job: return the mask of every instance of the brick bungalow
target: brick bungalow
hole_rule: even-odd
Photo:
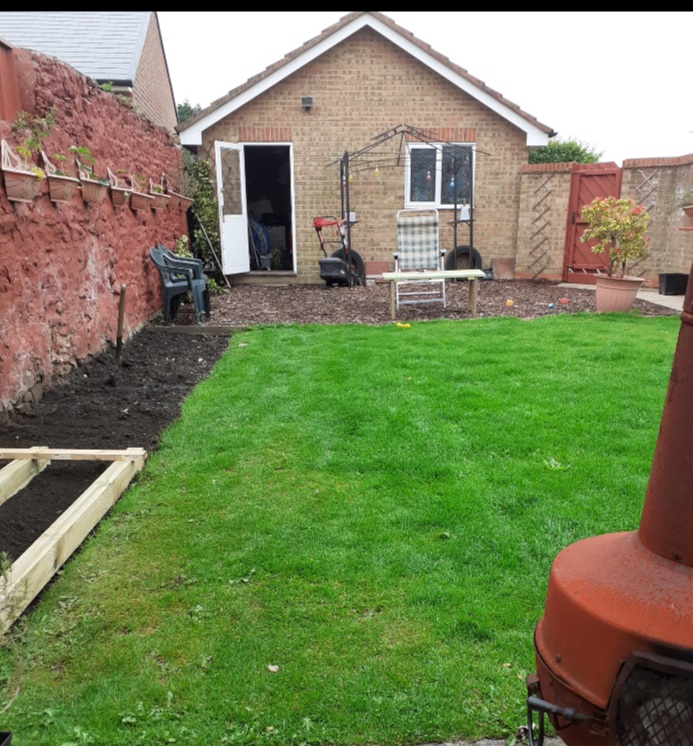
[[[393,266],[396,211],[423,205],[439,208],[441,244],[454,257],[453,246],[473,246],[466,259],[488,269],[496,259],[517,255],[521,175],[531,147],[546,145],[554,131],[379,12],[353,12],[179,126],[180,142],[213,164],[220,204],[223,267],[232,282],[320,282],[319,260],[323,255],[311,220],[320,215],[345,216],[344,182],[348,175],[348,205],[357,222],[351,228],[351,245],[365,261],[367,273],[373,276]],[[270,248],[271,261],[259,266],[252,250],[258,240],[248,228],[249,219]],[[472,223],[453,224],[454,206],[464,200],[472,202]],[[340,173],[348,160],[348,174]]]

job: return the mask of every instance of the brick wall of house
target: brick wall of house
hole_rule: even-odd
[[[133,88],[133,101],[140,110],[146,112],[153,122],[173,133],[177,122],[175,102],[171,88],[168,83],[169,79],[165,57],[156,16],[152,12],[141,58],[135,76]]]
[[[67,204],[52,203],[44,180],[41,194],[28,204],[8,201],[4,181],[0,178],[0,411],[39,396],[43,386],[116,341],[121,285],[127,286],[123,334],[126,339],[161,309],[161,282],[147,252],[157,241],[170,245],[188,229],[182,210],[135,212],[126,206],[114,207],[109,196],[99,205],[86,205],[78,191]],[[159,176],[163,170],[180,180],[181,154],[177,142],[166,132],[60,61],[23,50],[14,50],[22,109],[38,117],[55,108],[57,124],[44,145],[49,158],[58,153],[68,155],[70,144],[89,148],[96,159],[95,174],[102,178],[108,168]],[[10,121],[0,121],[0,137],[14,145],[18,144]],[[72,175],[76,175],[73,159],[68,159],[61,168]]]
[[[514,254],[517,236],[521,165],[527,162],[528,152],[522,132],[370,29],[362,29],[205,132],[201,153],[213,163],[214,140],[243,141],[251,132],[255,142],[281,141],[293,143],[296,217],[296,243],[299,282],[320,282],[318,260],[322,256],[312,223],[313,216],[340,213],[339,167],[336,163],[346,151],[352,153],[370,145],[376,136],[404,123],[421,129],[437,129],[444,140],[455,141],[461,134],[474,136],[477,149],[475,188],[475,246],[482,255],[484,266],[491,266],[493,257]],[[350,208],[357,213],[358,224],[353,229],[352,244],[366,261],[387,261],[391,267],[396,238],[395,213],[404,206],[404,170],[396,161],[399,140],[393,138],[369,155],[370,164],[362,171],[354,167]],[[441,245],[452,249],[451,210],[441,211]],[[299,99],[307,94],[315,98],[311,112],[303,112]],[[463,227],[458,232],[458,244],[469,243]],[[379,179],[373,175],[375,161],[381,170]]]

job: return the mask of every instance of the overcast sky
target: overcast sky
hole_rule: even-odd
[[[689,78],[693,51],[693,12],[547,12],[383,11],[388,17],[557,132],[559,139],[576,139],[619,164],[626,158],[686,155],[693,152],[693,92]],[[350,11],[242,12],[158,12],[176,102],[205,106],[264,69],[346,15]]]

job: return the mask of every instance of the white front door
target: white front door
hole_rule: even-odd
[[[219,211],[220,235],[222,258],[222,271],[226,275],[248,272],[250,267],[247,208],[245,190],[245,171],[242,145],[217,141],[215,145],[215,153]]]

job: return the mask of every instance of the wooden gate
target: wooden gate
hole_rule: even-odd
[[[586,227],[586,223],[581,217],[581,208],[595,199],[610,196],[620,197],[622,170],[614,162],[589,164],[575,164],[571,180],[571,187],[568,208],[568,219],[564,257],[563,282],[594,284],[596,271],[605,272],[607,267],[607,251],[600,254],[592,254],[591,249],[593,241],[583,243],[579,240]]]

